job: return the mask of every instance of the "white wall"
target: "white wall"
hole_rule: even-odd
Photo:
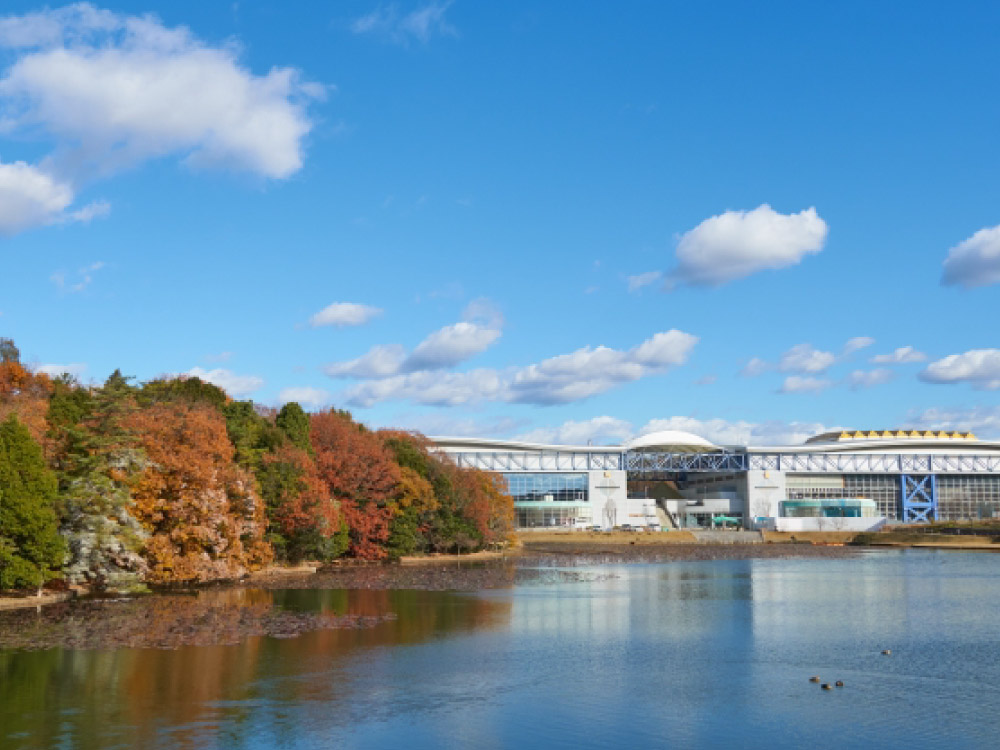
[[[768,520],[773,522],[777,531],[792,532],[819,531],[850,531],[854,532],[867,531],[875,531],[885,525],[886,521],[885,517],[864,517],[856,518],[848,517],[832,518],[804,517],[790,518],[780,517]]]
[[[593,524],[609,527],[630,522],[626,519],[629,512],[626,506],[627,498],[627,472],[620,470],[611,470],[603,471],[598,470],[588,472],[588,491],[589,503],[592,508],[592,520]]]
[[[779,515],[779,502],[787,498],[787,490],[784,472],[771,470],[749,470],[746,475],[747,488],[746,497],[747,501],[746,514],[747,519],[759,517],[775,517]]]

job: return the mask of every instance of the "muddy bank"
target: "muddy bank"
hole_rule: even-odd
[[[679,544],[659,543],[633,544],[625,541],[597,543],[587,541],[579,542],[569,537],[564,540],[555,541],[523,542],[523,558],[552,564],[569,565],[633,562],[703,561],[729,559],[816,558],[840,558],[858,554],[857,548],[807,544],[709,544],[691,543]]]
[[[361,616],[287,611],[275,606],[271,592],[232,589],[198,592],[190,594],[153,595],[131,599],[89,599],[52,604],[39,610],[22,610],[0,613],[0,649],[38,650],[51,648],[92,649],[141,648],[174,649],[184,646],[230,645],[239,643],[251,636],[294,637],[302,633],[325,629],[366,628],[395,617],[390,612],[380,616]]]

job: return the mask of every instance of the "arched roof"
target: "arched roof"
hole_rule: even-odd
[[[626,445],[627,449],[635,451],[650,450],[661,450],[673,452],[702,452],[720,450],[718,446],[703,438],[692,433],[675,430],[665,430],[654,432],[635,438]]]

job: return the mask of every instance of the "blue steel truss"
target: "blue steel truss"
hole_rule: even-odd
[[[938,520],[938,499],[936,481],[936,475],[932,474],[917,476],[901,473],[900,478],[902,518],[905,523],[925,523]]]

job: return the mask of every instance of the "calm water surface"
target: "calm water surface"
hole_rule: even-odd
[[[292,639],[254,638],[240,645],[157,650],[0,652],[0,748],[194,747],[199,748],[578,748],[623,747],[801,748],[805,747],[1000,748],[1000,555],[907,551],[866,553],[848,559],[719,561],[586,568],[595,580],[531,585],[476,594],[402,591],[273,591],[283,607],[359,614],[398,613],[398,619],[367,630],[321,631]],[[807,681],[813,673],[847,687],[827,693]]]

